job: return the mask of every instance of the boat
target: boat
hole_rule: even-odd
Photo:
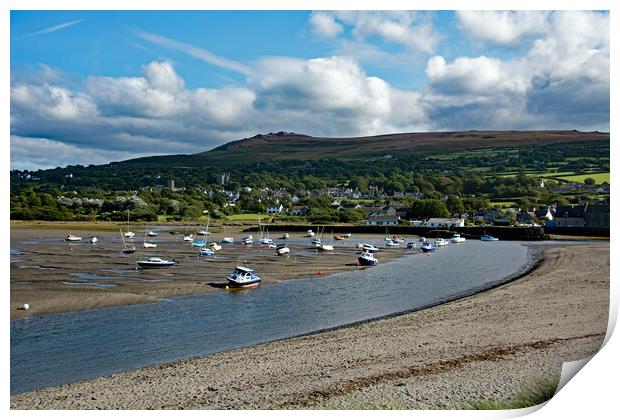
[[[343,235],[345,238],[350,238],[351,237],[351,233],[347,233]]]
[[[406,246],[407,249],[416,249],[417,247],[417,246],[416,242],[411,241],[407,243]]]
[[[143,242],[143,248],[156,248],[157,246],[157,244],[152,242],[147,242],[146,239],[148,235],[149,234],[145,234],[145,236]]]
[[[193,241],[193,234],[185,234],[183,238],[183,241]]]
[[[451,241],[451,242],[456,243],[462,243],[466,241],[466,238],[462,237],[459,233],[456,233],[452,236]]]
[[[399,236],[396,235],[391,238],[393,242],[402,243],[406,242],[405,241],[404,239]]]
[[[437,238],[435,241],[435,246],[437,247],[442,246],[446,246],[450,243],[449,242],[447,239],[441,238]]]
[[[286,244],[278,244],[275,249],[276,249],[276,255],[284,255],[289,253],[290,251],[290,250]]]
[[[261,223],[259,218],[259,227],[261,236],[260,239],[260,244],[263,245],[269,245],[273,244],[273,240],[269,238],[268,228],[265,228],[264,232]],[[262,235],[264,234],[265,236]]]
[[[125,241],[125,237],[123,234],[122,230],[120,230],[121,235],[120,236],[123,243],[123,247],[122,252],[124,254],[131,254],[135,252],[136,250],[135,246],[131,245],[133,246],[128,247],[126,242]]]
[[[215,251],[221,250],[222,248],[223,247],[216,242],[212,242],[208,244],[207,247]]]
[[[223,243],[228,243],[230,244],[234,243],[234,238],[232,237],[225,237],[220,241]]]
[[[206,235],[203,235],[203,237],[202,241],[198,240],[193,240],[191,244],[191,246],[198,247],[204,247],[206,244]]]
[[[209,248],[200,248],[199,251],[199,256],[211,256],[215,255],[215,251]]]
[[[135,233],[131,231],[128,231],[123,235],[127,238],[133,238],[135,235]],[[130,222],[130,212],[128,209],[127,214],[128,215],[127,217],[128,223],[127,221],[128,226]]]
[[[255,274],[255,270],[245,267],[241,266],[237,266],[235,269],[227,278],[228,283],[227,288],[244,288],[257,287],[261,281],[261,277]]]
[[[83,238],[76,235],[74,235],[71,233],[67,235],[64,238],[65,241],[81,241],[82,239]]]
[[[364,243],[361,243],[356,245],[357,248],[361,248],[362,250],[372,252],[372,253],[380,251],[379,250],[379,248],[373,245]]]
[[[137,265],[141,268],[166,268],[174,266],[176,262],[174,259],[170,260],[166,260],[158,257],[150,257],[145,260],[138,260]]]
[[[158,233],[154,231],[150,230],[152,231],[147,232],[146,236],[147,235],[149,237],[154,237],[158,236]]]
[[[287,233],[285,233],[278,239],[287,239],[291,236]]]
[[[333,236],[334,240],[343,240],[347,238],[343,235],[335,235]]]
[[[490,235],[484,234],[486,235],[481,236],[480,240],[483,241],[498,241],[498,238],[494,237]]]
[[[273,240],[265,237],[260,239],[260,244],[264,245],[268,245],[273,244]]]
[[[247,245],[251,245],[253,242],[253,236],[251,235],[248,236],[243,238],[242,240],[242,244]]]
[[[318,238],[316,238],[311,241],[312,245],[316,245],[321,244],[321,240]]]
[[[98,242],[98,238],[95,236],[89,238],[89,242],[92,244],[96,244]]]
[[[434,245],[429,242],[425,242],[421,245],[420,249],[424,252],[434,252],[436,249]]]
[[[197,233],[198,235],[205,236],[212,235],[210,234],[212,233],[207,230],[199,230]]]
[[[320,238],[318,239],[313,240],[313,244],[316,240],[317,241],[315,244],[315,249],[318,251],[333,251],[334,247],[332,243],[330,241],[330,244],[326,244],[322,243],[323,231],[321,231],[320,236]]]
[[[358,257],[358,261],[360,265],[369,266],[376,265],[378,264],[378,260],[371,251],[363,251]]]
[[[385,244],[386,247],[399,247],[400,245],[400,243],[389,239]]]
[[[419,237],[419,242],[426,242],[426,238],[422,236]]]
[[[308,237],[313,237],[315,234],[312,229],[310,229],[306,232],[305,236]]]

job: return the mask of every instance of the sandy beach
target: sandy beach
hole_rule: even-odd
[[[597,352],[606,332],[609,302],[609,243],[576,245],[530,245],[539,252],[540,263],[536,269],[520,279],[490,290],[446,304],[407,314],[312,335],[274,342],[169,364],[160,365],[72,384],[11,396],[11,408],[17,409],[283,409],[334,408],[338,409],[383,408],[408,409],[441,408],[464,408],[470,403],[492,398],[509,399],[524,388],[541,379],[558,381],[562,362],[580,359]]]
[[[206,242],[221,240],[225,236],[233,236],[237,243],[230,245],[225,244],[215,257],[198,257],[198,250],[182,240],[184,231],[193,232],[196,228],[161,226],[157,237],[147,239],[158,244],[157,248],[149,249],[141,248],[146,227],[135,228],[136,236],[133,241],[138,251],[130,255],[122,255],[119,226],[112,224],[99,224],[88,230],[80,226],[57,224],[27,227],[11,226],[11,320],[27,316],[152,302],[169,296],[188,295],[221,291],[226,277],[236,265],[250,265],[262,276],[264,285],[290,279],[309,279],[341,271],[358,269],[355,243],[368,241],[383,242],[383,235],[355,235],[350,239],[334,242],[334,251],[317,254],[311,247],[311,239],[303,237],[303,233],[292,233],[287,241],[278,239],[284,232],[271,232],[270,236],[277,243],[288,242],[291,249],[289,256],[276,256],[274,250],[256,242],[251,246],[242,246],[239,241],[249,233],[242,233],[240,228],[215,227]],[[163,270],[136,270],[136,261],[152,255],[176,259],[178,263],[175,267]],[[386,262],[412,252],[403,247],[381,250],[381,262]],[[80,243],[66,242],[62,239],[69,231],[84,238]],[[92,235],[99,237],[95,246],[86,241]],[[31,306],[28,311],[17,310],[25,302]],[[325,234],[324,241],[329,243],[331,235]],[[253,235],[256,240],[260,235],[254,231]]]

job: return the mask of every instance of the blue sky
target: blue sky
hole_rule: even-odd
[[[31,169],[78,163],[98,163],[146,155],[205,151],[222,143],[262,132],[286,130],[326,136],[355,136],[410,131],[480,129],[609,129],[609,14],[594,12],[435,12],[179,11],[11,11],[11,167]]]

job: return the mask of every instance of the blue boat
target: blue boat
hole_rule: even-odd
[[[486,235],[486,234],[482,236],[481,236],[480,240],[483,241],[498,241],[498,238],[494,237],[490,235]]]
[[[374,256],[372,252],[365,250],[359,255],[358,260],[359,264],[365,266],[370,266],[377,265],[378,263],[378,259]]]
[[[261,281],[261,277],[255,274],[255,272],[253,269],[241,266],[237,266],[235,269],[227,278],[228,281],[227,288],[247,288],[260,286],[259,285]]]

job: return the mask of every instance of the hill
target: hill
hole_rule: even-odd
[[[248,161],[267,160],[313,160],[326,158],[352,160],[380,157],[386,154],[414,154],[433,151],[447,151],[520,146],[543,145],[592,141],[609,141],[609,133],[569,131],[468,131],[462,132],[411,133],[392,134],[366,137],[338,138],[314,137],[301,134],[282,132],[257,135],[253,137],[230,142],[214,149],[196,155],[217,160],[228,159]]]

